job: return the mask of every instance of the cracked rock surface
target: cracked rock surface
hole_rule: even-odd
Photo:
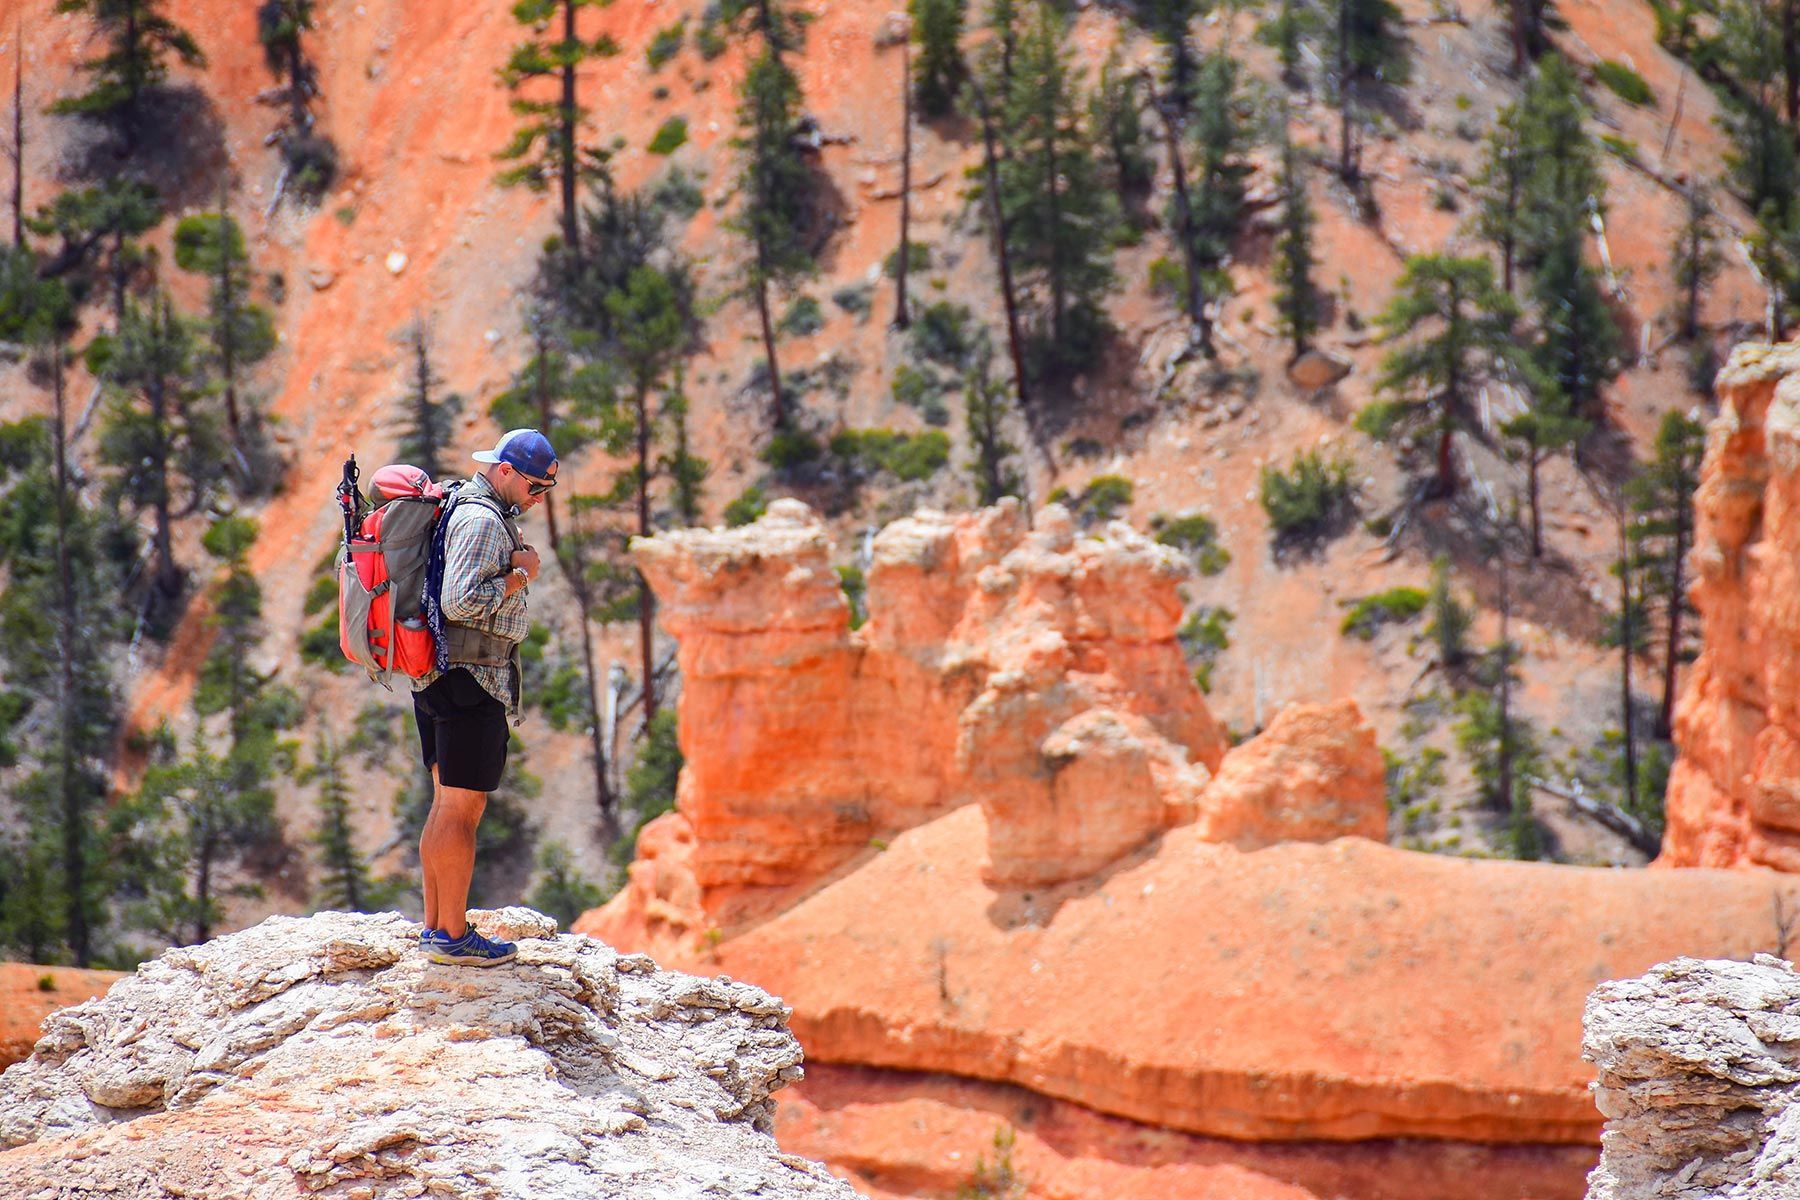
[[[98,998],[49,1016],[33,1057],[0,1074],[0,1196],[22,1200],[333,1197],[360,1200],[445,1196],[491,1200],[594,1200],[605,1197],[853,1197],[851,1189],[811,1162],[780,1152],[769,1133],[774,1091],[801,1076],[801,1052],[781,1001],[754,986],[663,971],[644,955],[622,955],[592,938],[557,934],[553,919],[517,908],[471,915],[483,932],[519,941],[517,961],[486,969],[431,964],[417,948],[416,925],[395,914],[320,913],[309,918],[278,917],[200,946],[170,950]]]
[[[1800,1195],[1800,1006],[1800,976],[1789,962],[1761,953],[1751,962],[1682,958],[1656,966],[1643,977],[1604,983],[1591,994],[1584,1015],[1584,1056],[1597,1065],[1596,1102],[1607,1119],[1601,1161],[1589,1179],[1589,1200],[1792,1198]]]

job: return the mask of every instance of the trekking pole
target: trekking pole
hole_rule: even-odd
[[[337,489],[337,497],[344,514],[346,547],[353,542],[360,513],[361,501],[358,485],[359,473],[353,452],[344,463],[342,479]]]

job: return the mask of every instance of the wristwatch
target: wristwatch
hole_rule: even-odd
[[[521,587],[528,585],[530,581],[529,573],[522,567],[515,566],[510,569],[509,574],[517,574],[521,579]]]

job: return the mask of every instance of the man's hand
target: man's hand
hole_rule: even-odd
[[[522,568],[526,573],[528,580],[535,581],[538,576],[540,568],[540,559],[538,554],[532,546],[528,545],[511,553],[510,565],[515,568]]]

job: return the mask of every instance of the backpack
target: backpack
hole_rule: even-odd
[[[437,520],[453,506],[463,482],[433,483],[423,469],[398,463],[381,468],[371,479],[373,497],[379,505],[365,513],[366,502],[357,487],[358,472],[353,455],[347,461],[337,495],[346,526],[338,558],[340,648],[348,660],[364,668],[385,686],[394,671],[414,679],[427,675],[436,665],[437,645],[424,613],[424,589]]]

